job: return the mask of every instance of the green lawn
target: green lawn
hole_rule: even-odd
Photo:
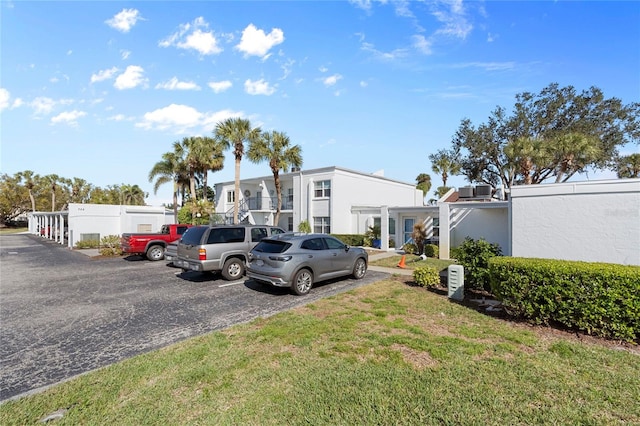
[[[0,228],[0,234],[12,234],[24,232],[28,231],[28,228],[11,228],[8,227],[4,228]]]
[[[450,265],[456,262],[449,260],[444,260],[433,258],[427,258],[423,261],[419,256],[413,255],[405,255],[405,264],[407,269],[414,269],[423,266],[432,266],[439,270],[445,269]],[[401,255],[394,255],[370,262],[371,265],[396,268],[402,257]]]
[[[408,285],[396,279],[388,279],[284,313],[202,336],[90,373],[36,395],[0,405],[0,425],[31,425],[57,410],[66,409],[65,416],[54,424],[95,424],[350,425],[424,425],[463,424],[482,425],[583,424],[593,425],[640,424],[640,356],[628,350],[608,349],[605,345],[581,342],[567,333],[541,333],[538,329],[493,318],[460,305],[420,287]]]

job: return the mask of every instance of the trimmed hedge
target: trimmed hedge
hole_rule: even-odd
[[[359,247],[364,246],[364,235],[354,234],[329,234],[339,239],[346,244]]]
[[[424,248],[424,252],[425,256],[432,258],[438,258],[439,256],[439,246],[435,244],[426,244]]]
[[[489,258],[489,272],[492,292],[502,303],[509,314],[540,324],[558,323],[569,328],[604,337],[629,341],[640,341],[640,267],[611,264],[556,260],[501,257]]]

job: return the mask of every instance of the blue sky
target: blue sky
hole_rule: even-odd
[[[216,123],[229,117],[242,116],[263,129],[285,132],[303,151],[303,170],[334,165],[369,173],[384,170],[385,177],[413,183],[419,173],[430,173],[435,187],[442,183],[431,171],[428,155],[448,146],[463,117],[482,124],[497,105],[511,109],[517,92],[538,92],[550,83],[573,86],[579,91],[595,86],[627,103],[640,101],[640,2],[546,1],[265,1],[203,2],[140,1],[136,2],[98,1],[0,1],[0,102],[1,172],[11,174],[28,169],[38,173],[82,178],[95,185],[137,184],[149,193],[148,204],[155,205],[171,201],[171,185],[163,186],[155,196],[147,177],[151,168],[176,140],[195,135],[211,136]],[[233,181],[233,154],[228,152],[223,170],[209,175],[209,183]],[[268,165],[242,161],[242,178],[270,175]],[[465,185],[463,178],[454,178],[449,184]],[[629,153],[637,151],[637,145],[625,148]]]

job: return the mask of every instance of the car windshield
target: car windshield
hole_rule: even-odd
[[[286,251],[291,245],[290,243],[281,241],[271,240],[263,240],[259,242],[253,250],[255,251],[269,253],[282,253]]]

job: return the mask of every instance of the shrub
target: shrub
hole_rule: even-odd
[[[120,244],[120,236],[116,235],[103,236],[100,242],[101,247],[100,250],[100,254],[103,256],[118,256],[122,255]]]
[[[417,250],[418,250],[417,246],[413,243],[405,243],[402,248],[406,252],[404,253],[413,254],[417,254]]]
[[[311,227],[308,221],[304,220],[305,221],[301,221],[298,226],[298,231],[301,232],[306,233],[310,233],[311,231]]]
[[[368,247],[373,247],[374,245],[374,240],[379,240],[380,238],[381,230],[380,226],[369,226],[369,227],[367,231],[364,236],[364,245]]]
[[[75,247],[78,249],[88,249],[99,248],[100,244],[100,240],[85,240],[81,241],[77,241]]]
[[[463,243],[456,251],[456,258],[459,263],[464,266],[465,274],[465,288],[480,289],[490,291],[491,287],[489,277],[488,262],[490,258],[501,255],[501,250],[498,244],[490,243],[483,239],[475,240],[467,237]]]
[[[492,292],[503,304],[509,314],[540,324],[558,323],[570,328],[605,337],[630,341],[640,339],[640,267],[598,263],[541,259],[531,259],[502,257],[489,260]]]
[[[424,243],[426,239],[427,234],[426,233],[426,229],[423,223],[417,223],[413,225],[413,230],[411,236],[416,246],[415,254],[419,255],[423,254],[424,250]]]
[[[434,244],[426,244],[424,250],[424,254],[428,257],[434,258],[438,258],[439,256],[439,246]]]
[[[418,284],[423,287],[436,287],[440,285],[440,276],[439,272],[435,267],[431,266],[422,266],[414,269],[413,274],[414,281]]]

